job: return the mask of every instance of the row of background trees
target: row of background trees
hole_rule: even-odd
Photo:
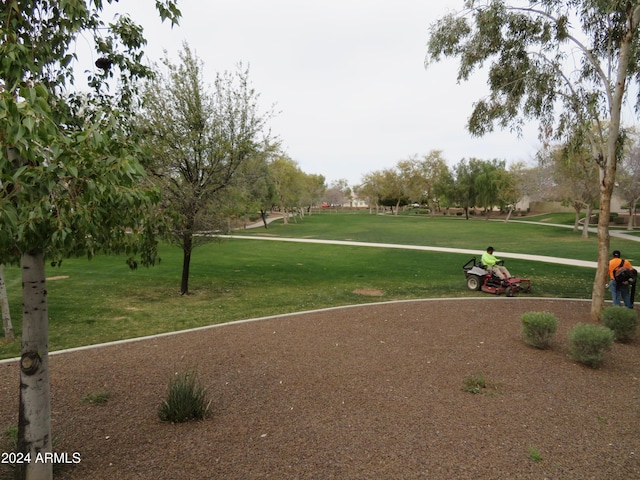
[[[327,186],[322,175],[304,173],[296,162],[283,152],[276,138],[271,137],[267,127],[272,111],[262,113],[258,107],[259,94],[251,87],[248,68],[238,65],[237,71],[217,75],[211,89],[206,86],[201,62],[185,43],[177,66],[166,57],[144,90],[144,107],[139,111],[136,134],[143,151],[142,164],[149,175],[144,181],[149,181],[160,191],[161,201],[156,207],[156,225],[164,225],[164,236],[183,250],[181,293],[187,295],[191,260],[194,248],[216,237],[202,234],[224,232],[250,221],[259,211],[266,228],[269,211],[277,210],[282,213],[285,222],[303,215],[322,203],[329,205],[348,205],[354,197],[364,200],[378,213],[380,207],[390,207],[397,213],[401,206],[412,204],[425,205],[432,214],[452,207],[463,208],[466,218],[478,207],[490,215],[495,207],[510,213],[522,199],[556,201],[572,207],[576,213],[576,231],[583,210],[590,219],[592,210],[599,206],[598,168],[586,145],[554,144],[542,149],[533,167],[522,162],[507,165],[504,160],[463,159],[450,168],[439,149],[420,157],[416,154],[400,161],[393,167],[365,174],[359,185],[350,186],[346,180],[339,180]],[[633,214],[640,195],[640,148],[637,135],[630,131],[622,143],[618,173],[618,193]],[[588,236],[588,222],[584,222],[583,235]]]
[[[368,173],[363,176],[361,184],[353,187],[354,194],[367,201],[372,211],[378,212],[381,207],[391,207],[397,214],[402,206],[417,204],[428,207],[431,214],[454,207],[463,209],[466,217],[476,208],[480,208],[489,214],[496,208],[509,214],[524,200],[531,202],[558,202],[564,206],[573,208],[575,212],[575,230],[578,230],[581,217],[591,218],[593,210],[599,206],[598,169],[586,149],[576,151],[563,145],[553,145],[539,151],[532,163],[518,162],[509,165],[503,160],[464,159],[450,167],[439,149],[421,157],[415,155],[400,161],[393,167]],[[620,156],[615,193],[629,211],[628,229],[633,229],[637,205],[640,200],[640,146],[639,139],[634,130],[630,129]],[[584,227],[582,235],[587,236],[589,231]]]

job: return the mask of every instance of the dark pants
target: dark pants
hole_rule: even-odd
[[[617,306],[621,306],[620,298],[621,296],[625,307],[629,308],[633,308],[631,300],[629,285],[619,284],[614,280],[610,280],[610,284],[609,284],[612,295],[613,305]]]

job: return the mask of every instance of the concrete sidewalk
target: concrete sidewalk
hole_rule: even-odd
[[[484,251],[475,250],[413,245],[390,244],[363,242],[298,238],[270,237],[255,236],[225,235],[222,238],[231,238],[245,240],[255,240],[285,242],[315,244],[320,244],[377,248],[398,249],[466,254],[472,256],[480,257]],[[597,262],[587,261],[546,256],[504,252],[500,252],[500,257],[559,264],[589,268],[597,268]]]
[[[479,257],[485,252],[476,250],[413,245],[390,244],[363,242],[298,238],[270,237],[254,236],[250,237],[237,235],[223,235],[227,238],[250,240],[277,241],[283,242],[338,245],[345,246],[355,246],[377,248],[385,248],[440,252],[445,253],[456,253]],[[500,251],[500,258],[509,258],[589,268],[597,269],[597,261],[586,261],[574,259],[517,253],[504,252]],[[633,235],[615,230],[610,230],[610,236],[640,243],[640,238]],[[509,222],[522,223],[574,229],[572,225],[555,224],[521,220],[509,220]],[[245,228],[252,228],[265,227],[261,220]],[[268,223],[282,218],[281,216],[270,217],[267,219]],[[597,228],[589,228],[589,233],[597,233]],[[496,219],[495,221],[505,221]],[[635,267],[638,271],[640,267]]]
[[[640,237],[625,232],[620,230],[614,229],[609,229],[609,236],[619,238],[636,242],[640,242]],[[573,225],[556,224],[540,222],[529,221],[523,220],[514,220],[510,219],[509,222],[531,224],[543,226],[548,226],[574,229]],[[588,230],[589,233],[597,234],[597,227],[589,227]],[[503,220],[493,220],[496,221],[505,221]]]

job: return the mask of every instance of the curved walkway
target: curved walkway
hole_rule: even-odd
[[[244,240],[275,241],[283,242],[353,246],[376,248],[399,249],[442,252],[447,253],[461,253],[475,256],[483,254],[477,250],[429,246],[347,241],[297,238],[233,235],[225,235],[222,237]],[[582,267],[589,268],[597,268],[597,262],[546,256],[517,253],[501,252],[501,257]],[[179,333],[184,333],[212,328],[212,326],[205,326],[183,331],[172,332],[105,343],[49,352],[49,356],[105,346],[109,346],[129,343],[147,339],[158,338]],[[221,325],[250,322],[267,319],[284,317],[315,312],[315,310],[310,312],[298,312],[290,314],[283,314],[225,323]],[[565,225],[516,220],[509,220],[515,222],[573,228]],[[639,242],[640,238],[623,234],[615,235],[611,232],[612,236],[617,236]],[[358,305],[331,307],[317,311],[326,311],[360,306]],[[18,357],[0,360],[0,365],[17,361]],[[256,228],[263,227],[264,223],[260,221],[244,228]],[[282,219],[280,215],[267,218],[267,223]],[[397,303],[393,302],[380,302],[380,304]],[[399,302],[410,301],[421,301],[419,300],[405,300]],[[369,303],[365,305],[373,305]]]
[[[610,229],[609,234],[610,236],[636,242],[640,242],[640,237],[618,230],[614,229]],[[543,226],[550,226],[564,228],[568,228],[572,229],[575,228],[571,225],[548,223],[531,221],[521,220],[509,220],[509,222],[531,224]],[[589,227],[588,230],[589,233],[597,233],[597,228],[593,227]]]
[[[484,253],[476,250],[415,245],[389,244],[380,243],[313,239],[258,236],[224,235],[225,238],[230,238],[250,240],[277,241],[299,243],[314,243],[334,245],[400,249],[431,251],[446,253],[459,253],[471,255],[480,255]],[[597,268],[597,262],[540,255],[517,253],[501,252],[500,257],[509,258],[589,268]],[[509,222],[539,225],[573,229],[573,225],[569,225],[510,219]],[[640,243],[640,237],[616,230],[609,230],[611,236]],[[264,223],[260,221],[246,227],[247,229],[263,227]],[[281,215],[267,218],[267,223],[282,219]],[[597,234],[597,228],[588,228],[589,232]],[[496,219],[492,221],[505,221]]]
[[[300,243],[309,243],[350,246],[415,250],[428,251],[434,251],[446,253],[460,253],[472,255],[481,255],[482,253],[477,250],[441,247],[414,245],[390,244],[367,242],[331,240],[296,238],[254,236],[230,235],[225,235],[224,238],[230,238],[248,240],[274,241]],[[504,258],[514,258],[526,260],[591,268],[597,268],[597,262],[546,256],[517,253],[501,252],[500,256]]]

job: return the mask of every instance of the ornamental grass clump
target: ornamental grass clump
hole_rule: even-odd
[[[615,306],[610,307],[605,307],[602,312],[601,318],[605,326],[614,332],[616,341],[623,343],[631,342],[635,338],[638,321],[638,313],[634,310]]]
[[[577,324],[568,334],[570,345],[570,354],[571,358],[592,368],[598,367],[603,362],[604,353],[610,349],[614,339],[614,332],[610,329],[603,326],[591,324]]]
[[[523,338],[526,343],[540,349],[547,349],[550,345],[557,328],[558,319],[554,314],[547,312],[525,312],[521,317],[521,323]]]
[[[211,403],[207,399],[206,389],[200,384],[196,371],[192,371],[181,374],[176,373],[169,383],[167,398],[161,404],[158,411],[159,418],[163,421],[169,421],[175,423],[203,419],[207,413]]]

